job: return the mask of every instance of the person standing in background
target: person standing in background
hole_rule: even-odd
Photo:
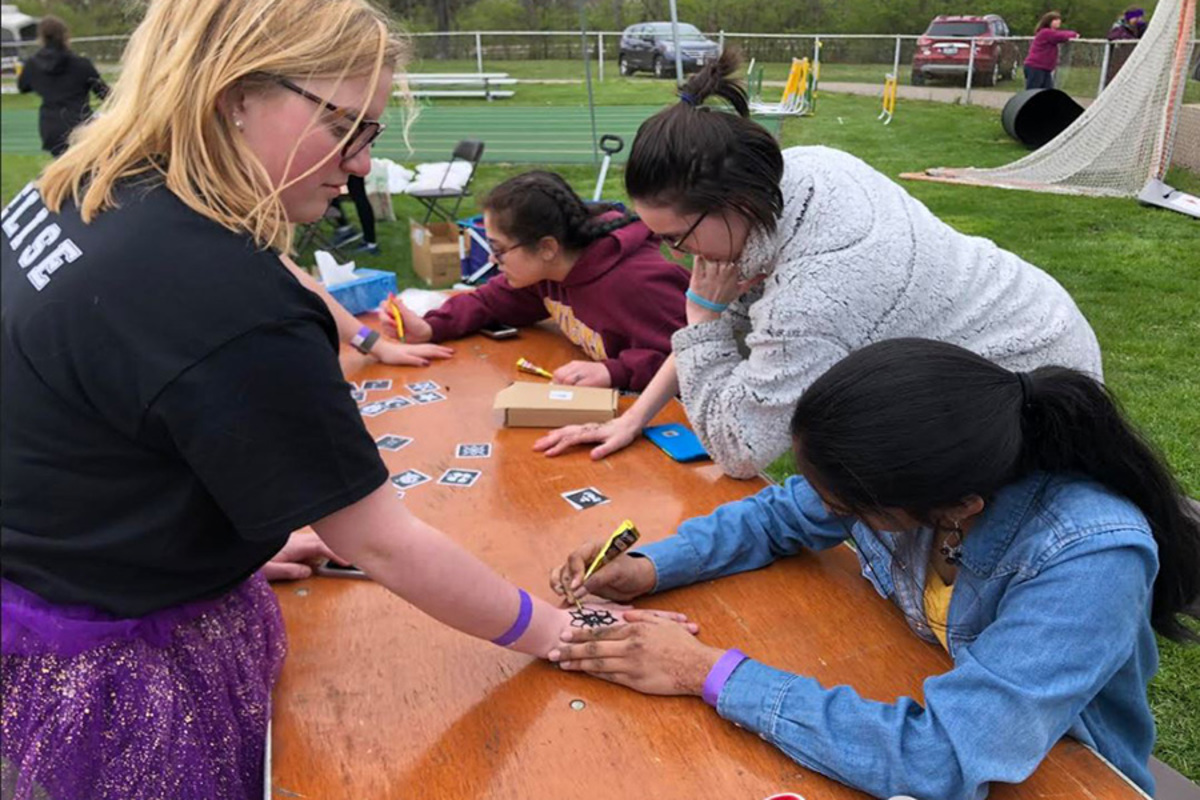
[[[1055,10],[1042,15],[1035,30],[1035,35],[1024,63],[1024,71],[1026,82],[1025,90],[1047,88],[1054,89],[1054,73],[1057,67],[1060,45],[1079,36],[1078,32],[1061,29],[1062,21],[1061,14]]]
[[[1135,44],[1125,44],[1125,42],[1140,40],[1146,29],[1145,13],[1142,8],[1131,6],[1118,18],[1110,29],[1106,37],[1111,42],[1122,42],[1115,47],[1111,46],[1106,85],[1112,81],[1133,52]]]
[[[69,47],[69,30],[59,17],[47,16],[39,22],[38,33],[42,48],[25,63],[18,79],[18,88],[21,93],[35,92],[43,98],[39,114],[39,131],[44,149],[56,158],[66,150],[71,131],[91,117],[90,94],[94,93],[101,100],[107,96],[109,89],[90,60],[71,51]]]

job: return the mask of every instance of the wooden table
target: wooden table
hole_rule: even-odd
[[[330,800],[509,798],[516,800],[587,798],[602,800],[761,798],[791,790],[813,800],[866,796],[803,768],[751,733],[737,728],[695,698],[648,697],[492,646],[441,626],[372,582],[316,578],[276,587],[290,635],[290,652],[275,696],[272,777],[273,797]],[[548,598],[547,573],[574,546],[586,539],[608,535],[626,516],[635,520],[647,541],[666,537],[684,520],[760,490],[764,481],[731,481],[714,464],[677,465],[645,440],[605,461],[593,462],[581,451],[550,460],[530,450],[541,430],[502,428],[491,406],[496,392],[518,376],[513,364],[520,356],[551,369],[579,356],[565,339],[545,330],[527,329],[516,339],[497,343],[477,336],[457,343],[455,358],[426,369],[369,367],[352,378],[392,378],[393,395],[410,382],[432,380],[443,386],[446,402],[394,411],[365,420],[371,432],[410,435],[415,443],[384,457],[394,475],[411,466],[437,479],[451,465],[484,470],[476,487],[463,489],[427,483],[409,490],[403,502],[518,584]],[[903,694],[922,698],[922,680],[952,666],[946,652],[913,636],[898,611],[861,578],[854,553],[843,547],[781,561],[769,568],[663,594],[645,605],[684,611],[703,626],[703,639],[716,646],[736,646],[770,665],[813,676],[826,685],[851,684],[865,697],[890,703]],[[1132,798],[1144,796],[1077,742],[1064,739],[1024,785],[994,785],[993,798]],[[589,486],[599,488],[612,502],[577,512],[560,493]],[[494,454],[489,460],[459,461],[453,457],[456,443],[494,442]],[[685,421],[681,406],[673,403],[657,421]]]

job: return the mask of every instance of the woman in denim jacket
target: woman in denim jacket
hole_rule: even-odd
[[[1158,667],[1154,631],[1177,640],[1197,638],[1180,620],[1200,593],[1200,529],[1164,463],[1124,419],[1102,385],[1082,373],[1055,366],[1015,374],[953,344],[898,338],[865,347],[836,364],[801,396],[791,424],[799,475],[681,526],[675,535],[620,558],[587,580],[586,590],[618,601],[765,566],[782,557],[854,541],[865,577],[902,609],[916,635],[946,646],[956,666],[924,682],[924,704],[905,696],[890,704],[866,700],[848,686],[823,687],[813,679],[707,646],[675,625],[662,625],[631,612],[629,625],[606,631],[577,631],[549,657],[567,668],[597,674],[650,694],[701,694],[723,717],[759,734],[800,763],[879,797],[904,793],[922,798],[982,798],[991,782],[1020,782],[1032,773],[1058,739],[1067,734],[1093,748],[1149,793],[1155,788],[1147,767],[1155,732],[1145,688]],[[551,586],[580,592],[583,568],[600,545],[583,546],[551,574]]]

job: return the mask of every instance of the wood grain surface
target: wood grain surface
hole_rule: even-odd
[[[760,798],[788,790],[812,800],[836,800],[866,796],[799,765],[756,736],[720,718],[697,698],[653,698],[492,646],[439,625],[375,584],[359,580],[321,577],[277,586],[291,645],[273,709],[272,797],[335,800],[591,798],[597,800]],[[548,599],[547,572],[580,542],[606,536],[626,517],[634,520],[647,542],[668,536],[680,522],[762,489],[764,481],[731,481],[711,461],[689,466],[673,462],[645,440],[604,461],[592,462],[583,450],[550,460],[530,448],[542,431],[502,428],[491,404],[497,391],[519,378],[514,362],[521,356],[551,370],[580,354],[552,330],[525,328],[518,339],[496,342],[478,336],[455,343],[456,357],[424,369],[365,367],[353,379],[391,378],[392,391],[369,393],[368,400],[408,393],[404,384],[426,380],[438,382],[446,401],[388,412],[365,421],[375,436],[392,433],[414,438],[411,446],[383,456],[393,475],[414,467],[433,478],[399,499],[518,584]],[[765,569],[666,593],[637,605],[684,611],[700,623],[706,643],[736,647],[772,666],[812,676],[826,685],[848,684],[867,698],[888,702],[904,695],[922,698],[922,680],[952,667],[948,654],[911,634],[899,612],[862,578],[853,552],[843,547],[785,560]],[[1029,780],[1020,785],[993,785],[992,798],[1136,798],[1144,795],[1077,742],[1064,739]],[[584,487],[598,488],[611,502],[578,512],[560,494]],[[483,470],[471,489],[435,484],[450,467]],[[487,442],[495,448],[490,459],[457,460],[456,444]],[[675,402],[655,422],[686,421],[681,407]]]

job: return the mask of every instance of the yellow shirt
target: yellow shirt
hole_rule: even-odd
[[[927,620],[933,632],[945,649],[949,650],[946,631],[948,623],[948,612],[954,587],[953,584],[947,585],[932,564],[928,565],[923,599]]]

